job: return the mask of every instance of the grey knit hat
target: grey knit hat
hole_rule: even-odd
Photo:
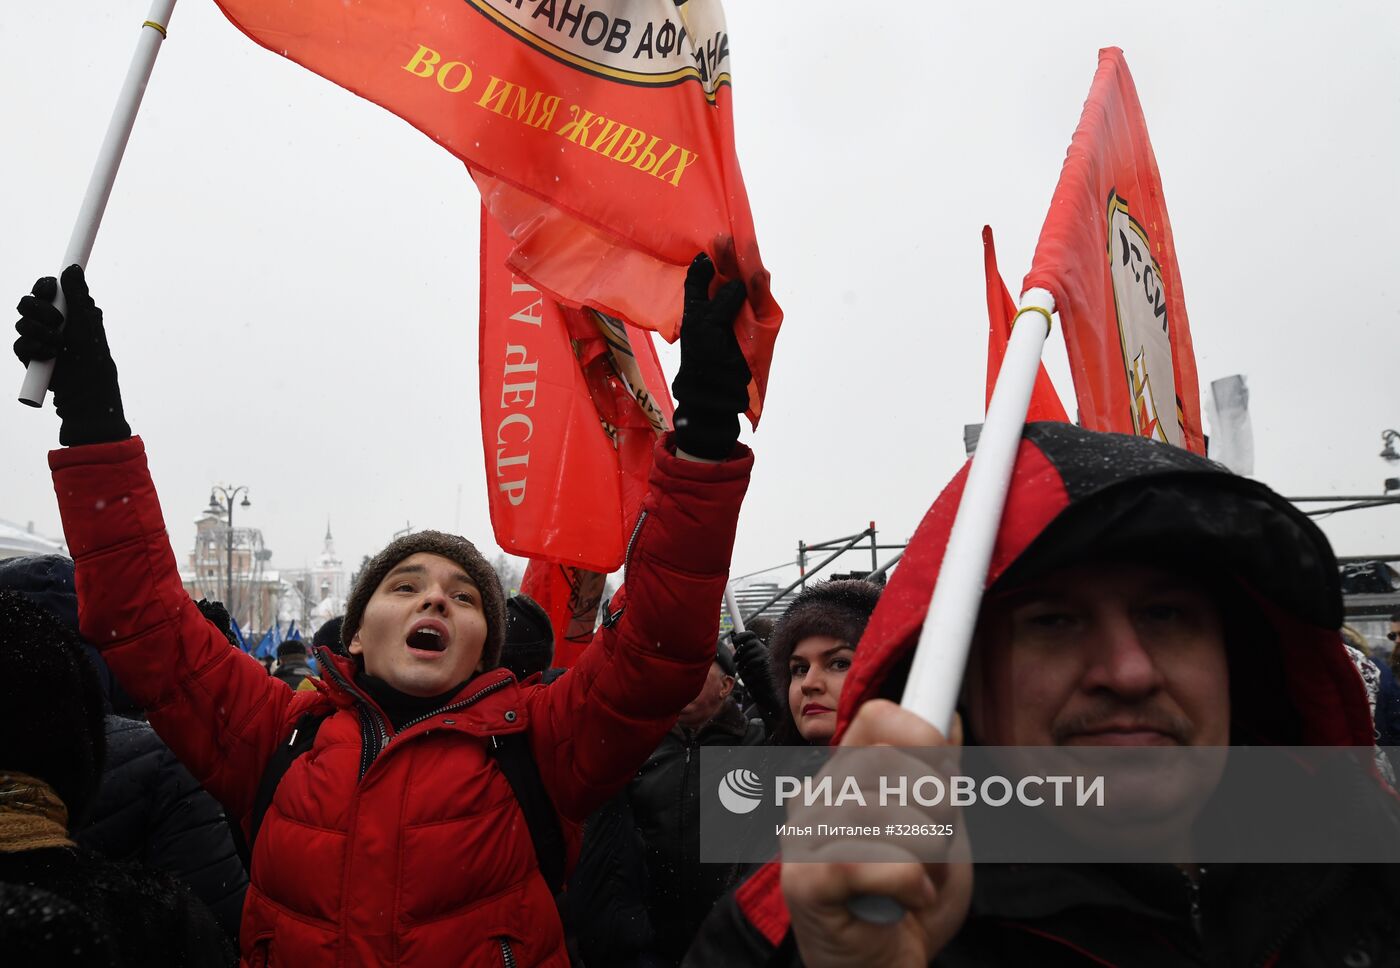
[[[366,604],[384,578],[399,562],[416,553],[430,553],[453,561],[460,565],[481,593],[483,610],[487,625],[487,634],[482,653],[483,671],[498,667],[505,635],[506,619],[503,593],[495,571],[472,543],[459,536],[428,530],[413,533],[394,540],[363,567],[349,596],[340,635],[341,641],[347,650],[361,625]]]

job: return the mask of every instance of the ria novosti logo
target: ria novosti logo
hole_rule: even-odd
[[[718,788],[718,794],[721,804],[730,812],[736,814],[746,814],[757,808],[763,800],[763,785],[760,777],[752,771],[745,769],[734,769],[725,774],[721,779]]]

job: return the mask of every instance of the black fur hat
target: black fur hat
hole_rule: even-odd
[[[811,636],[824,635],[843,641],[855,648],[862,635],[883,590],[882,586],[866,580],[844,579],[823,582],[810,587],[795,598],[775,625],[768,644],[773,681],[785,703],[791,682],[789,661],[798,643]],[[783,718],[775,732],[774,741],[784,744],[800,744],[790,715]]]
[[[17,593],[0,590],[0,768],[27,774],[48,782],[68,809],[70,829],[79,825],[94,800],[101,777],[106,748],[103,695],[98,679],[75,633],[50,612]]]

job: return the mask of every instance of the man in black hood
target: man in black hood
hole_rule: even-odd
[[[1335,558],[1317,526],[1269,489],[1179,449],[1128,436],[1088,432],[1066,424],[1040,423],[1026,427],[993,554],[960,704],[960,724],[968,742],[990,745],[1372,746],[1372,725],[1363,686],[1340,641],[1341,597]],[[989,965],[1392,965],[1400,951],[1400,878],[1388,865],[1241,865],[1201,870],[1162,865],[981,865],[769,864],[749,879],[706,927],[687,964],[842,965],[884,964]],[[837,739],[845,745],[933,746],[946,742],[937,730],[898,706],[966,477],[965,469],[936,501],[913,538],[862,639],[839,706]],[[861,892],[898,896],[909,913],[896,925],[873,925],[851,918],[846,901]]]

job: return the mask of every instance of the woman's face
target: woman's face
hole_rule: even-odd
[[[789,659],[790,684],[789,689],[790,711],[799,734],[810,743],[825,744],[830,742],[835,732],[836,712],[845,678],[851,666],[854,648],[846,642],[830,636],[818,635],[806,638],[798,643]]]

